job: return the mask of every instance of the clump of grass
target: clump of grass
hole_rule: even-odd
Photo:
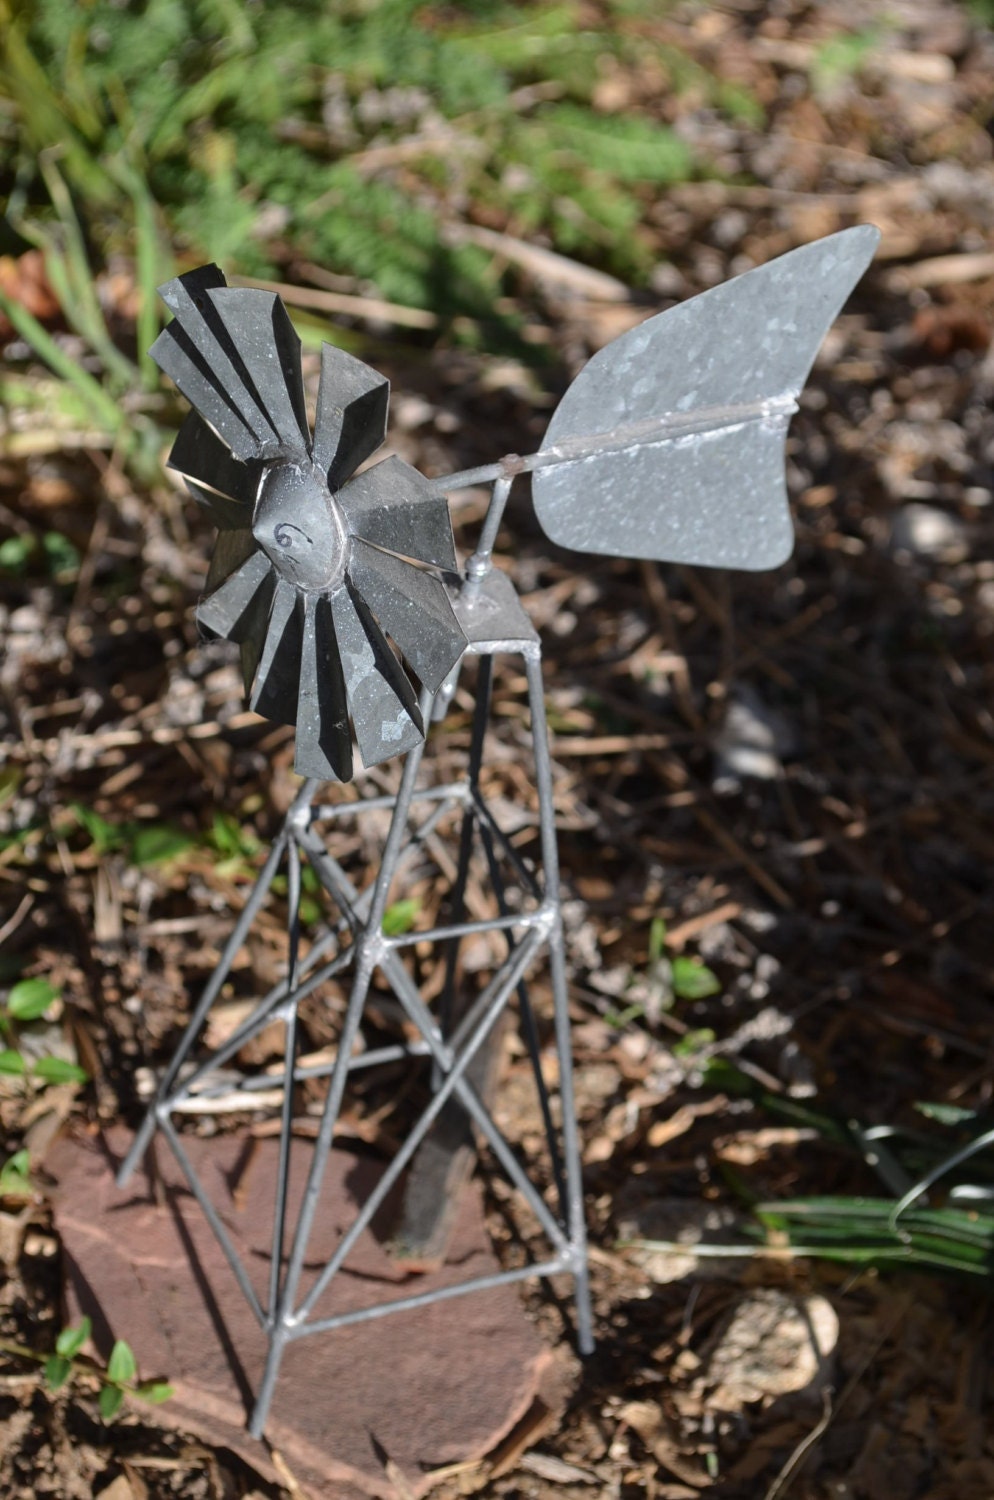
[[[732,114],[756,114],[757,105],[657,39],[640,7],[613,0],[606,25],[591,29],[577,0],[541,4],[479,3],[459,9],[410,0],[332,6],[313,0],[246,8],[215,0],[150,0],[139,9],[99,0],[80,8],[69,0],[37,0],[26,12],[0,0],[0,90],[14,110],[16,179],[29,199],[37,187],[36,164],[57,144],[62,175],[109,248],[130,248],[147,270],[157,210],[179,246],[248,273],[272,275],[290,244],[295,254],[374,286],[388,299],[497,323],[502,284],[490,253],[447,232],[471,202],[475,216],[519,234],[544,234],[554,246],[637,282],[650,272],[654,254],[640,227],[646,204],[659,190],[700,170],[690,151],[657,109],[640,104],[621,114],[597,107],[597,85],[611,59],[630,63],[651,51],[674,96],[689,86]]]
[[[924,1101],[915,1106],[929,1128],[881,1125],[867,1127],[854,1120],[843,1121],[811,1104],[785,1100],[763,1089],[727,1059],[712,1059],[704,1069],[707,1082],[726,1091],[750,1095],[762,1109],[815,1131],[825,1140],[862,1159],[887,1189],[886,1194],[820,1195],[757,1203],[738,1176],[731,1184],[749,1204],[767,1244],[725,1253],[755,1255],[774,1252],[890,1268],[903,1266],[989,1279],[994,1271],[994,1171],[984,1157],[994,1143],[994,1131],[972,1110]]]

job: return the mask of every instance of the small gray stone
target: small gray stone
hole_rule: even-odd
[[[797,735],[784,715],[767,707],[749,684],[738,684],[730,692],[723,721],[713,741],[715,757],[714,786],[718,792],[737,790],[742,779],[776,780],[782,773],[782,759],[796,749]]]
[[[950,563],[962,561],[968,554],[966,527],[959,517],[947,511],[921,503],[907,503],[896,512],[892,523],[889,544],[890,550],[895,554],[903,553]]]

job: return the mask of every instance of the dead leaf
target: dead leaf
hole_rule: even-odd
[[[94,1491],[95,1500],[143,1500],[143,1498],[133,1487],[126,1472],[123,1472],[112,1480],[110,1484],[103,1489]]]

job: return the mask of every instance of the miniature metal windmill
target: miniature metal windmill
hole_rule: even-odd
[[[579,1155],[575,1130],[552,782],[538,638],[505,575],[491,566],[491,553],[513,478],[530,470],[537,519],[553,542],[587,553],[756,570],[780,565],[793,546],[784,479],[784,434],[820,342],[872,256],[879,234],[864,226],[818,241],[645,322],[598,352],[573,383],[555,413],[540,452],[429,481],[395,457],[361,469],[385,438],[389,386],[380,376],[339,349],[324,345],[313,438],[308,431],[297,339],[279,298],[260,290],[229,288],[215,266],[188,273],[161,289],[174,317],[151,353],[192,404],[169,459],[220,531],[197,618],[210,632],[238,642],[251,708],[277,722],[296,725],[295,769],[306,778],[199,1001],[119,1175],[125,1182],[159,1128],[166,1137],[268,1339],[269,1354],[250,1429],[262,1432],[287,1342],[505,1280],[568,1273],[574,1277],[580,1350],[592,1347]],[[319,1305],[354,1244],[433,1131],[452,1114],[473,1126],[528,1205],[551,1246],[547,1259],[437,1291],[323,1317]],[[254,1284],[190,1161],[174,1121],[264,1026],[285,1023],[280,1142],[267,1287]],[[430,1066],[430,1100],[329,1261],[303,1287],[302,1273],[349,1072],[400,1059]],[[540,869],[522,857],[480,789],[495,654],[519,653],[527,679],[539,822]],[[480,1097],[480,1060],[512,996],[534,1074],[552,1168],[548,1194],[530,1180]],[[282,865],[286,867],[289,940],[286,973],[222,1045],[194,1062],[194,1046]],[[453,810],[461,829],[447,923],[388,937],[382,923],[396,878]],[[427,721],[444,717],[464,657],[478,657],[473,735],[465,775],[452,784],[424,787],[419,780]],[[327,981],[348,974],[352,981],[333,1063],[305,1069],[298,1065],[298,1005]],[[378,872],[361,893],[325,845],[321,826],[375,809],[390,816]],[[304,1076],[329,1078],[297,1221],[289,1224],[288,1189],[295,1086]],[[556,1130],[526,978],[544,955],[551,980],[561,1117]],[[475,553],[458,573],[445,493],[486,483],[494,488]],[[315,801],[321,782],[351,780],[356,745],[364,767],[406,755],[397,793],[329,803]],[[357,1051],[374,972],[388,985],[407,1022],[402,1041]],[[483,932],[499,937],[507,952],[475,996],[458,996],[458,945]],[[339,914],[300,951],[301,861],[310,864]],[[445,983],[435,1009],[424,997],[404,954],[416,942],[445,948]],[[492,917],[466,917],[466,881],[474,839],[482,847],[495,907]],[[239,1081],[249,1110],[259,1077]]]

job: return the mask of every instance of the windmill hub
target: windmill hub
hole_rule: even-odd
[[[308,461],[302,463],[281,461],[268,468],[261,481],[252,524],[253,534],[281,576],[304,591],[327,591],[338,585],[344,575],[347,552],[347,534],[344,518],[321,470]]]

